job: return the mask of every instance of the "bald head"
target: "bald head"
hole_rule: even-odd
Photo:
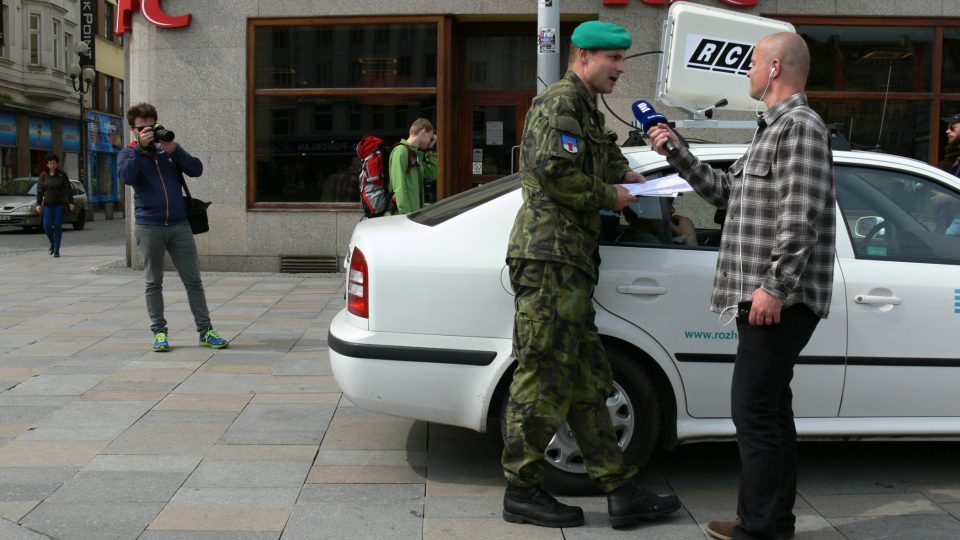
[[[765,60],[778,60],[783,68],[781,74],[800,88],[805,87],[810,68],[810,54],[806,43],[800,35],[792,32],[781,32],[766,36],[758,43],[757,48]]]

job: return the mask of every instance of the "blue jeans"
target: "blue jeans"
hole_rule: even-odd
[[[167,332],[167,322],[164,317],[164,303],[162,291],[165,254],[169,253],[186,291],[189,305],[195,321],[197,332],[204,333],[212,327],[199,267],[198,253],[191,229],[187,221],[172,226],[136,225],[135,238],[145,269],[145,289],[146,305],[153,333]]]
[[[59,252],[63,230],[62,228],[66,207],[65,203],[58,205],[43,205],[43,211],[42,226],[50,242],[50,245],[54,252]]]

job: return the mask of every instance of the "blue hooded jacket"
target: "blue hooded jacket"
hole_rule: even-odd
[[[128,146],[122,149],[118,156],[119,177],[124,183],[133,187],[134,191],[136,224],[141,225],[175,225],[187,220],[180,179],[180,171],[191,177],[199,177],[203,171],[202,162],[178,146],[171,155],[160,150],[144,149],[135,141]]]

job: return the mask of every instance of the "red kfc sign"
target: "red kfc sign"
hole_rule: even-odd
[[[143,16],[153,25],[164,28],[170,28],[185,27],[189,25],[191,18],[191,14],[172,16],[163,11],[159,0],[118,0],[118,7],[115,28],[115,34],[123,34],[131,31],[131,21],[133,12],[139,10]]]
[[[758,5],[761,0],[719,0],[722,2],[730,6],[739,7],[749,7]],[[649,5],[668,5],[682,0],[639,0],[643,3]],[[617,6],[629,4],[630,0],[603,0],[603,5],[608,6]]]

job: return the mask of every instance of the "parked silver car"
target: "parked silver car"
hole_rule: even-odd
[[[42,215],[35,211],[38,178],[26,177],[20,177],[7,180],[0,184],[0,226],[18,226],[28,229],[40,229],[42,225]],[[65,214],[64,223],[72,223],[74,230],[80,230],[84,228],[87,217],[91,211],[87,195],[81,183],[75,180],[70,180],[74,201],[74,210]]]

